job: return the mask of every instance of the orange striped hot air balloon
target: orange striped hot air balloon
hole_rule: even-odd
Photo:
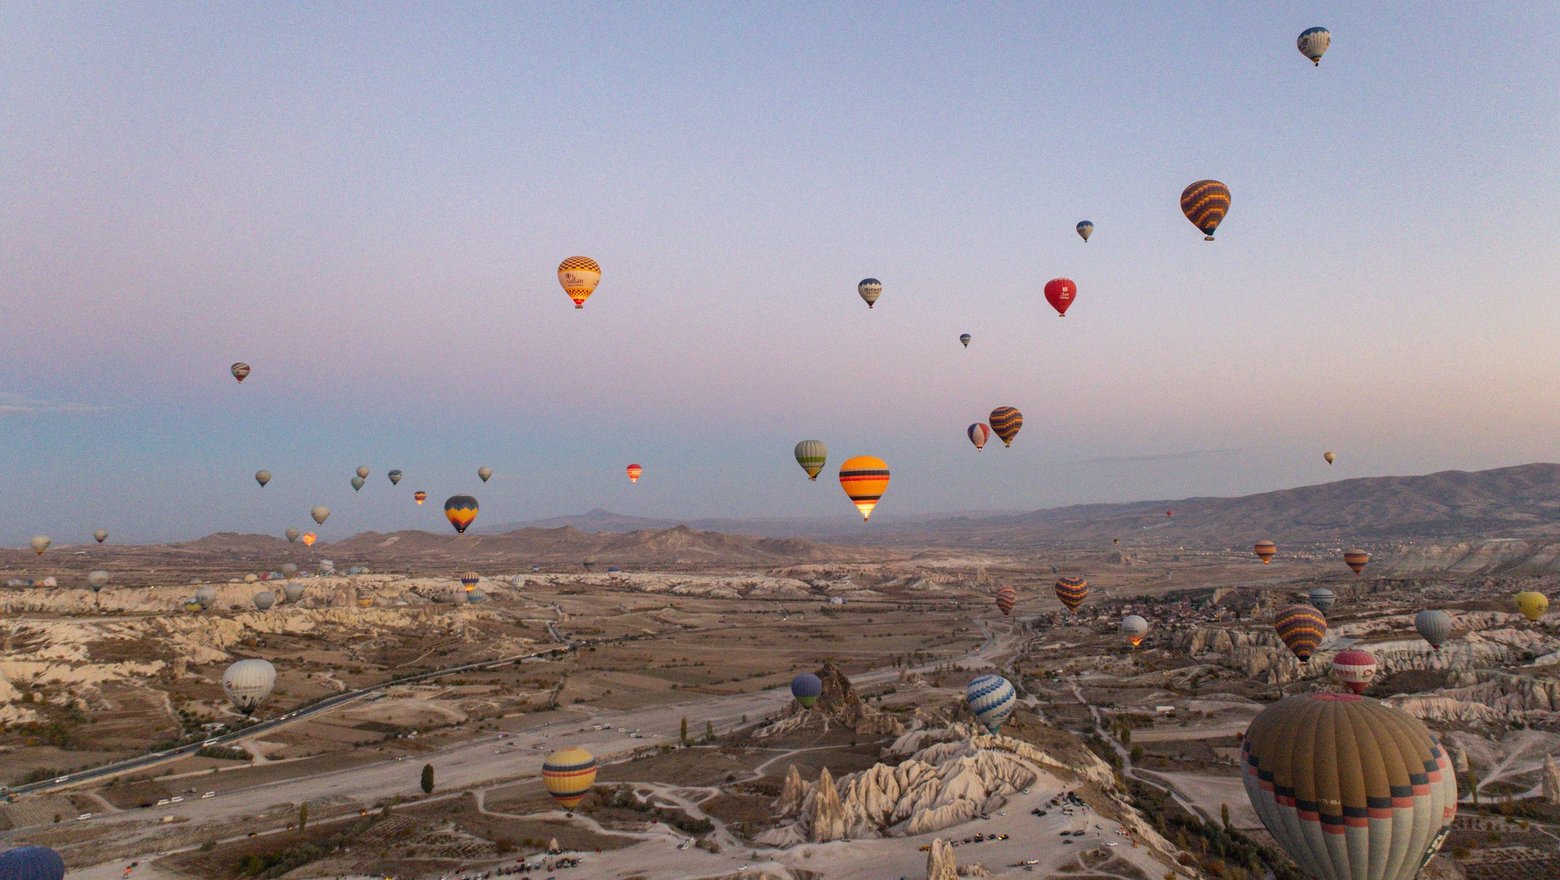
[[[1009,406],[996,407],[990,414],[989,421],[991,431],[997,435],[1003,442],[1005,447],[1010,447],[1013,440],[1022,427],[1023,419],[1021,412],[1016,408]]]
[[[1319,610],[1309,604],[1295,604],[1278,613],[1273,625],[1280,638],[1302,663],[1306,663],[1324,638],[1327,630],[1326,619]]]
[[[542,770],[543,785],[558,804],[568,810],[574,809],[584,798],[593,784],[597,773],[597,761],[589,752],[577,747],[571,747],[552,753],[545,761]]]
[[[996,592],[996,602],[997,606],[1004,616],[1008,616],[1016,605],[1017,599],[1017,595],[1015,590],[1012,586],[1004,585]]]
[[[458,533],[463,534],[477,516],[479,511],[477,500],[473,497],[468,495],[455,495],[447,499],[444,505],[444,511],[448,520]]]
[[[843,463],[839,472],[839,480],[847,495],[861,513],[864,522],[868,520],[890,481],[890,473],[887,465],[882,459],[871,456],[857,456]]]
[[[561,261],[557,271],[559,281],[569,297],[574,303],[576,309],[582,309],[586,301],[592,294],[599,282],[601,275],[600,265],[590,257],[574,256]]]
[[[1356,574],[1361,574],[1363,570],[1369,562],[1371,557],[1369,553],[1359,548],[1354,548],[1344,552],[1344,560],[1347,566]]]
[[[1205,234],[1205,240],[1213,241],[1215,231],[1228,211],[1231,201],[1230,191],[1225,184],[1216,180],[1207,179],[1194,182],[1184,189],[1181,198],[1181,209],[1189,221]]]
[[[636,463],[632,463],[627,466],[626,471],[628,477],[631,483],[637,483],[643,471],[642,465]]]
[[[1276,546],[1274,542],[1266,540],[1256,542],[1253,549],[1256,556],[1261,560],[1264,565],[1269,564],[1271,560],[1276,554]]]
[[[424,503],[427,497],[427,492],[425,491],[419,490],[414,493],[414,499],[416,504],[420,505]]]
[[[1087,597],[1089,590],[1088,582],[1080,577],[1063,576],[1055,584],[1055,591],[1058,598],[1065,607],[1071,612],[1075,612],[1081,605]]]

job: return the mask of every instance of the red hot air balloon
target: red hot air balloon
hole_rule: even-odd
[[[990,430],[984,423],[976,423],[969,426],[967,430],[967,435],[972,443],[978,451],[982,449],[987,442],[990,434]]]
[[[643,471],[642,465],[635,463],[630,463],[626,469],[626,473],[631,483],[637,483]]]
[[[1005,585],[997,591],[996,598],[996,604],[1004,616],[1008,616],[1016,605],[1017,599],[1017,594],[1013,587]]]
[[[1065,317],[1066,312],[1077,296],[1077,288],[1075,283],[1069,279],[1057,278],[1046,283],[1044,290],[1045,297],[1052,307],[1056,309],[1060,317]]]

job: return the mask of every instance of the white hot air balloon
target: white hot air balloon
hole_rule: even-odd
[[[262,659],[245,659],[232,664],[225,672],[222,679],[223,689],[234,706],[247,717],[269,696],[275,686],[276,670],[270,662]]]

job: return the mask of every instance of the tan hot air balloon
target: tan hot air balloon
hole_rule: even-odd
[[[30,545],[37,555],[41,555],[52,545],[52,539],[45,535],[39,535],[31,538]]]
[[[110,533],[104,529],[98,529],[92,534],[97,543],[101,543],[105,542]]]
[[[328,507],[322,505],[311,508],[311,516],[317,524],[322,525],[329,516],[331,511]]]
[[[1336,459],[1336,454],[1331,451],[1326,451],[1323,456],[1325,461],[1330,465],[1334,463]]]
[[[355,472],[358,477],[366,479],[370,473],[370,468],[366,466],[358,466]]]
[[[480,480],[485,483],[490,479],[493,474],[492,468],[484,466],[478,468],[478,475]]]
[[[568,296],[574,303],[576,309],[582,309],[598,285],[601,277],[601,268],[595,260],[582,256],[574,256],[561,261],[557,271],[558,279]]]

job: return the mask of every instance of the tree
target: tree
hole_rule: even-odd
[[[707,720],[706,724],[705,741],[707,742],[715,740],[715,734],[712,722]]]
[[[681,744],[686,745],[688,744],[688,720],[685,715],[681,720],[680,731],[680,740]]]
[[[1467,773],[1468,785],[1475,808],[1479,807],[1478,778],[1476,772],[1470,768]]]
[[[306,802],[300,805],[298,817],[298,830],[301,832],[305,830],[308,822],[308,806]]]
[[[1231,821],[1229,808],[1227,803],[1221,803],[1221,809],[1220,811],[1222,823],[1225,829],[1229,830],[1231,826]]]
[[[425,794],[431,793],[434,788],[434,769],[431,764],[425,764],[421,772],[421,788]]]

